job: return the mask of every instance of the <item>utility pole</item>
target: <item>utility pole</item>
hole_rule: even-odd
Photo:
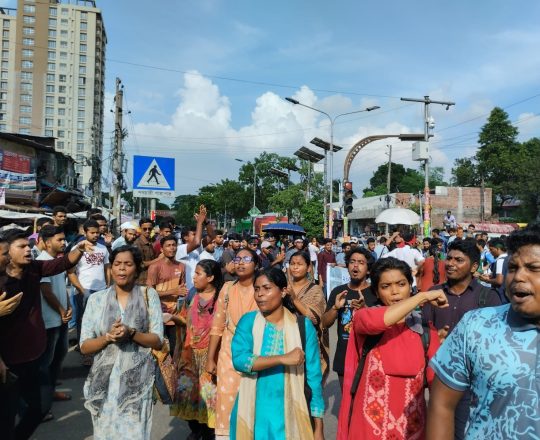
[[[429,104],[437,104],[445,106],[447,110],[456,103],[452,102],[440,101],[431,100],[427,94],[423,99],[407,98],[401,98],[401,101],[424,103],[424,141],[429,143],[430,129],[434,128],[434,123],[430,116],[429,109]],[[429,158],[424,159],[425,177],[424,200],[423,221],[424,237],[430,237],[431,222],[430,211],[431,213],[429,182]]]
[[[390,198],[391,176],[392,154],[392,146],[391,144],[386,146],[389,148],[388,156],[388,160],[387,181],[387,185],[386,204],[386,208],[387,210],[390,206]],[[389,226],[387,222],[385,228],[385,232],[388,236],[389,230]]]
[[[389,206],[390,198],[389,193],[390,195],[391,179],[391,174],[392,154],[392,145],[386,145],[389,149],[388,156],[388,160],[387,181],[387,186],[386,203],[387,205],[386,207],[388,210]]]
[[[484,208],[485,201],[485,197],[484,193],[485,189],[485,183],[483,175],[481,178],[481,182],[480,207],[480,219],[483,224],[485,220],[485,206]]]
[[[113,215],[116,219],[116,225],[118,230],[121,223],[121,198],[123,177],[122,172],[122,168],[123,164],[121,163],[123,155],[122,144],[124,135],[122,123],[123,101],[123,85],[121,85],[121,81],[117,76],[116,81],[116,92],[114,100],[115,104],[115,137],[114,150],[112,159],[113,181],[112,195],[113,193],[112,203]]]

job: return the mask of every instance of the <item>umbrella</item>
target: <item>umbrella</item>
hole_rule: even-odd
[[[305,235],[305,230],[301,226],[293,224],[287,223],[272,223],[262,227],[263,232],[272,232],[278,234]]]
[[[416,225],[420,223],[420,218],[418,214],[413,211],[409,209],[401,208],[391,208],[383,211],[379,214],[375,220],[376,223],[385,223],[393,225],[397,224],[410,225]]]

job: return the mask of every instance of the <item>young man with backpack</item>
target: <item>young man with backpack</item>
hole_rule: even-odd
[[[423,307],[424,318],[433,323],[438,330],[441,343],[453,330],[466,312],[488,306],[497,306],[501,304],[499,297],[495,291],[480,284],[473,276],[477,270],[480,258],[480,253],[474,239],[454,240],[449,246],[445,267],[447,280],[444,284],[433,286],[430,290],[443,290],[447,296],[449,307],[443,309],[435,308],[428,304]],[[470,394],[466,393],[458,405],[455,414],[455,440],[463,439],[471,398]]]

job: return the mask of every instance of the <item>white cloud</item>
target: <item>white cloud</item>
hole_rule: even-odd
[[[269,91],[262,94],[256,99],[249,123],[237,128],[233,127],[232,120],[233,103],[222,94],[218,86],[206,77],[191,72],[183,76],[183,85],[175,95],[179,101],[168,122],[152,122],[136,124],[126,143],[127,150],[133,154],[155,155],[176,158],[177,194],[195,193],[200,186],[206,183],[217,182],[224,178],[236,178],[239,166],[233,159],[251,160],[264,151],[290,156],[302,145],[323,152],[308,142],[316,136],[329,141],[329,124],[327,118],[308,108],[291,104],[275,93]],[[344,161],[347,151],[362,138],[377,134],[422,133],[420,108],[405,114],[381,111],[346,117],[335,128],[335,144],[343,146],[344,150],[334,155],[334,178],[342,178]],[[412,143],[389,138],[369,144],[357,156],[350,171],[350,179],[354,182],[357,193],[368,184],[373,171],[387,161],[386,144],[393,144],[393,161],[402,164],[406,167],[418,169],[420,164],[411,160]],[[338,95],[320,98],[308,87],[304,86],[291,95],[295,99],[313,107],[328,110],[331,114],[353,110],[378,103],[370,97],[355,103],[349,98]],[[443,166],[449,171],[457,151],[452,146],[454,132],[437,134],[432,143],[430,153],[432,166]],[[479,100],[470,106],[467,115],[473,116],[484,111],[489,104]],[[458,137],[457,148],[461,145]]]
[[[519,129],[519,134],[518,138],[520,142],[526,141],[534,137],[540,137],[540,115],[537,113],[531,113],[529,112],[520,114],[515,122],[516,127]]]

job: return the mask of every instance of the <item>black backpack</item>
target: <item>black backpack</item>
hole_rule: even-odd
[[[354,400],[364,368],[367,355],[377,344],[381,340],[383,333],[375,335],[370,335],[365,338],[360,359],[358,364],[350,390],[351,400],[349,411],[348,422],[350,425]],[[425,389],[428,385],[426,372],[429,362],[428,351],[430,343],[430,328],[428,323],[422,314],[422,323],[423,333],[420,335],[424,351],[425,367],[423,380]]]

